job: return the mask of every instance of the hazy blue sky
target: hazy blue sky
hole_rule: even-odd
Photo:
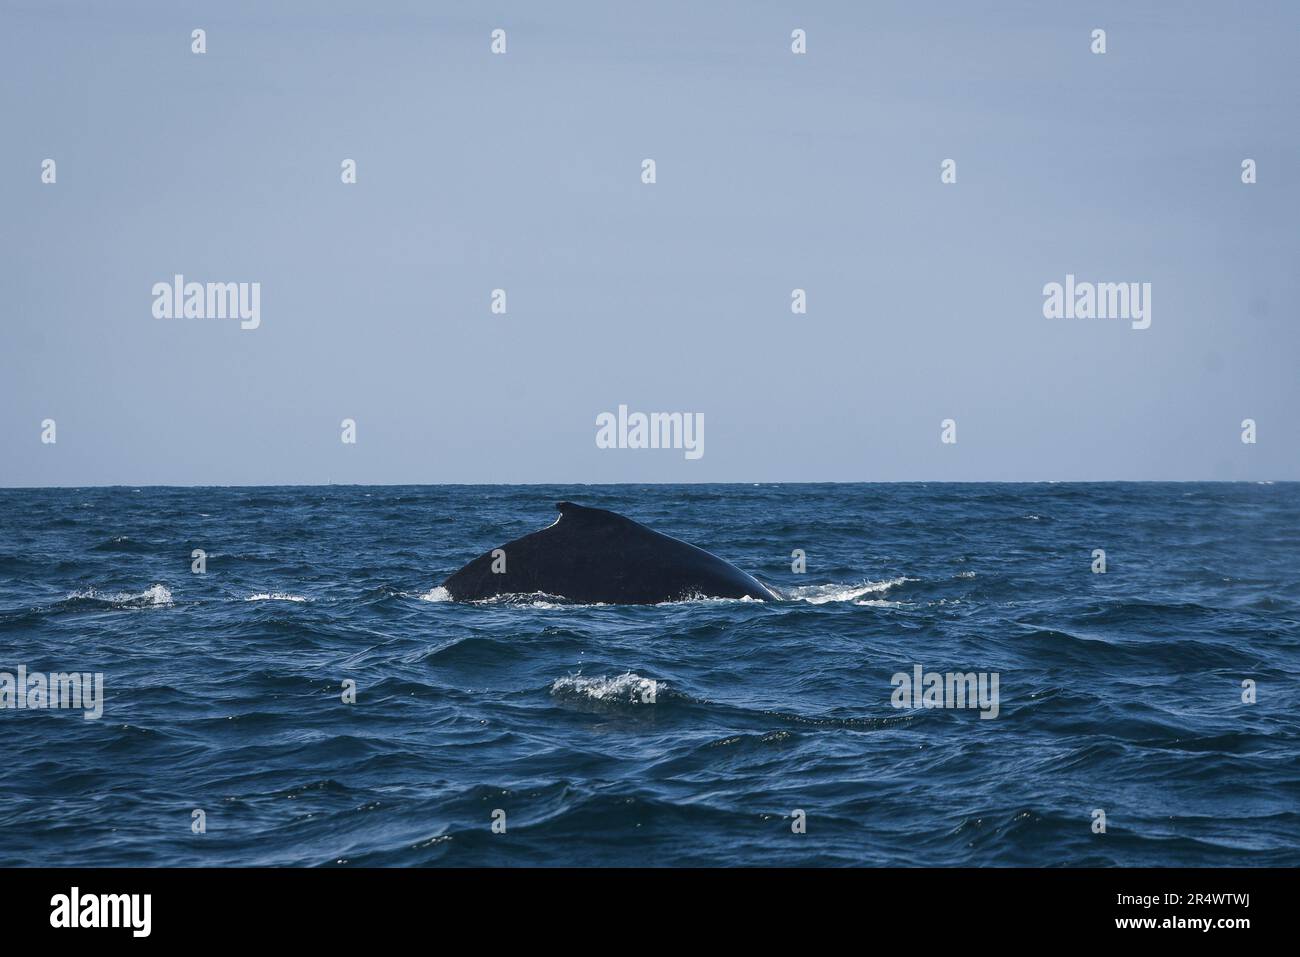
[[[1299,328],[1300,3],[1267,3],[584,3],[76,2],[5,0],[0,5],[0,485],[524,482],[1300,478]],[[151,287],[178,272],[190,280],[261,282],[261,328],[245,332],[234,322],[153,318]],[[635,410],[703,412],[706,453],[597,449],[594,417],[623,403]],[[1042,287],[1070,273],[1082,280],[1152,283],[1152,323],[1044,319]],[[790,291],[807,289],[808,315],[791,315]],[[940,444],[940,420],[958,421],[957,445]],[[343,417],[358,421],[357,445],[339,442]],[[496,287],[508,291],[508,315],[488,312]],[[508,54],[491,55],[489,33],[507,30]],[[1258,444],[1240,442],[1241,419],[1258,421]],[[1258,161],[1258,184],[1241,184],[1242,159]],[[792,29],[807,30],[807,55],[790,53]],[[1091,30],[1107,30],[1107,54],[1089,52]],[[358,183],[340,183],[342,159],[358,161]],[[656,159],[658,183],[641,184],[641,160]],[[940,184],[943,159],[957,160],[957,184]],[[44,418],[57,420],[57,445],[39,441]],[[191,30],[206,29],[208,53],[191,53]],[[57,160],[57,184],[40,183],[43,159]]]

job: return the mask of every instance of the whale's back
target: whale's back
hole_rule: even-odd
[[[649,604],[695,597],[774,599],[778,597],[771,589],[731,564],[695,546],[660,533],[614,512],[560,501],[560,517],[553,525],[500,546],[504,554],[504,572],[494,572],[493,550],[476,558],[442,583],[454,601],[476,601],[504,594],[546,594],[581,603]]]

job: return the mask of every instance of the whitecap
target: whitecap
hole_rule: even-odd
[[[122,608],[169,607],[174,604],[172,593],[168,587],[160,583],[156,583],[143,592],[136,594],[127,593],[105,594],[92,587],[85,590],[72,592],[67,595],[67,600],[87,599],[105,602]]]
[[[159,583],[153,585],[138,597],[144,603],[156,606],[169,606],[174,604],[172,593],[165,585]]]
[[[853,584],[831,583],[819,585],[798,586],[784,590],[788,599],[802,601],[814,604],[821,604],[834,602],[855,601],[868,595],[881,593],[906,582],[919,580],[913,578],[898,577],[881,581],[870,581]]]
[[[623,674],[612,676],[586,677],[579,674],[556,679],[551,686],[550,693],[557,696],[578,697],[596,701],[610,701],[634,704],[648,703],[646,696],[649,691],[657,695],[666,689],[666,683],[644,678],[630,671]]]

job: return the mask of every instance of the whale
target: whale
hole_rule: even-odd
[[[542,594],[581,604],[656,604],[698,598],[745,598],[764,601],[780,600],[780,594],[737,567],[703,549],[654,530],[616,512],[563,501],[556,504],[560,517],[550,526],[516,539],[477,557],[445,580],[442,586],[454,602],[482,601],[505,595]]]

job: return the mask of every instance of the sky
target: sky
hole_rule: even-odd
[[[0,486],[863,481],[1300,480],[1300,272],[1296,260],[1300,203],[1300,4],[1261,3],[571,2],[89,2],[2,0],[0,25]],[[155,317],[153,286],[179,273],[188,281],[259,283],[261,322]],[[1044,286],[1076,281],[1150,283],[1151,323],[1044,317]],[[704,451],[597,447],[596,417],[618,409],[703,415]],[[493,289],[506,290],[506,314],[490,311]],[[793,289],[806,290],[807,313],[791,312]],[[1255,160],[1257,182],[1242,183],[1242,160]],[[806,54],[791,51],[794,29],[806,31]],[[505,30],[506,53],[491,52],[494,29]],[[343,160],[356,161],[356,183],[342,182]],[[192,52],[194,29],[206,31],[206,53]],[[355,421],[355,443],[341,442],[343,419]],[[644,159],[655,160],[655,183],[642,182]],[[55,183],[42,182],[44,160],[55,160]]]

